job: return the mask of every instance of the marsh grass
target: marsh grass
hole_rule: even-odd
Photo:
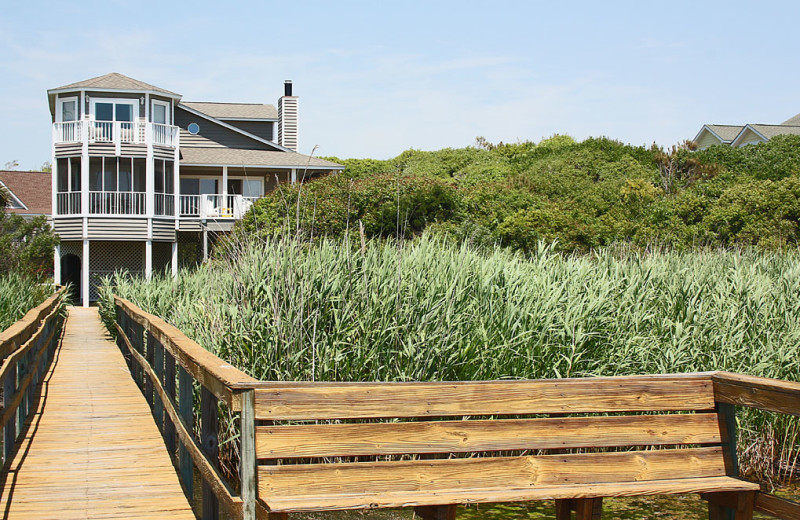
[[[117,274],[101,292],[104,315],[109,316],[112,291],[170,322],[204,346],[256,378],[266,380],[355,381],[411,381],[549,378],[723,370],[797,381],[800,373],[800,255],[797,251],[779,252],[712,250],[690,252],[603,250],[590,255],[560,255],[544,244],[527,257],[500,249],[477,251],[467,245],[456,246],[428,236],[412,241],[377,241],[360,244],[324,239],[312,243],[278,237],[234,245],[223,257],[175,277],[157,275],[150,283]],[[745,471],[772,478],[789,475],[799,451],[797,419],[746,411],[739,416],[741,458]]]
[[[40,279],[12,271],[0,276],[0,331],[4,330],[16,321],[22,318],[27,312],[43,302],[46,298],[52,294],[52,285],[43,283]]]

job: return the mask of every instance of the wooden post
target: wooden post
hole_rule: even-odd
[[[218,400],[216,396],[209,391],[203,386],[201,386],[201,446],[205,454],[213,466],[218,469],[219,464],[218,461]],[[204,480],[202,486],[202,520],[219,520],[219,507],[217,498],[214,493],[212,487]]]
[[[250,389],[241,394],[242,406],[240,420],[240,464],[239,471],[241,486],[241,492],[243,520],[256,520],[257,485],[256,480],[257,461],[255,450],[255,425],[254,390]]]
[[[17,432],[21,432],[23,429],[25,418],[27,414],[26,396],[23,396],[18,407],[16,412],[17,424]],[[21,382],[27,374],[27,356],[21,356],[19,361],[17,364],[17,377],[16,388],[18,392]]]
[[[167,394],[172,400],[172,404],[175,408],[176,398],[176,367],[175,360],[169,352],[165,350],[164,354],[165,358],[164,387]],[[169,415],[165,414],[164,419],[164,435],[166,444],[171,457],[174,461],[176,446],[176,429]]]
[[[147,335],[145,358],[147,362],[151,367],[155,368],[154,363],[154,345],[155,339],[149,332]],[[153,384],[149,377],[145,377],[144,386],[144,392],[145,398],[149,406],[154,410],[153,389]]]
[[[162,345],[155,339],[153,342],[148,344],[148,353],[152,348],[153,352],[152,355],[156,377],[163,386],[164,382],[164,350]],[[153,401],[153,408],[155,419],[160,431],[162,431],[164,411],[163,410],[163,404],[159,395],[155,394]],[[147,337],[151,337],[149,333]]]
[[[570,499],[555,499],[556,516],[556,520],[571,520],[571,514]]]
[[[455,520],[457,510],[457,506],[453,504],[449,505],[435,506],[418,506],[414,508],[415,514],[425,520]]]
[[[187,428],[191,433],[194,428],[194,421],[193,408],[194,404],[193,395],[193,380],[183,367],[179,367],[179,413]],[[179,464],[181,476],[187,496],[191,498],[193,495],[193,462],[191,457],[182,442],[179,447]]]
[[[736,414],[736,409],[734,405],[727,403],[717,402],[716,405],[722,437],[722,443],[727,474],[734,477],[738,477],[737,433]],[[720,520],[734,520],[736,517],[736,511],[731,508],[709,502],[709,518],[713,518],[713,515],[719,515]]]
[[[576,520],[600,520],[602,512],[602,498],[588,498],[584,499],[578,499],[574,501],[576,513]]]
[[[16,364],[12,364],[8,373],[3,382],[3,406],[6,410],[14,397],[16,391],[17,373],[17,368]],[[4,463],[8,461],[13,450],[16,439],[16,425],[15,418],[12,416],[4,426],[4,444],[3,457]]]

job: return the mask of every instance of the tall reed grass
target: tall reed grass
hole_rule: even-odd
[[[791,380],[800,379],[800,254],[796,252],[712,251],[643,253],[607,250],[590,255],[564,256],[543,245],[529,258],[503,250],[479,251],[425,237],[415,241],[370,243],[360,249],[344,241],[322,240],[312,244],[279,238],[238,245],[229,256],[173,277],[160,275],[148,283],[118,274],[101,292],[104,315],[110,316],[112,291],[172,323],[202,345],[260,380],[351,380],[368,381],[539,378],[725,370]],[[750,412],[741,415],[742,453],[750,471],[773,475],[777,459],[790,466],[799,444],[797,421]]]
[[[51,284],[43,284],[39,279],[15,272],[9,272],[0,276],[0,331],[4,330],[16,321],[22,318],[28,311],[42,303],[53,291]]]

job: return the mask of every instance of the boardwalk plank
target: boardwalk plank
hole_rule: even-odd
[[[144,397],[131,377],[122,355],[105,330],[95,309],[70,308],[63,343],[53,366],[46,376],[42,399],[19,449],[2,474],[3,489],[0,498],[0,516],[17,519],[76,518],[177,519],[194,520],[194,515],[181,487],[163,440]]]

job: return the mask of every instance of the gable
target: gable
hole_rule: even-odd
[[[189,148],[193,147],[212,148],[216,147],[225,148],[261,150],[278,150],[278,148],[243,134],[210,119],[193,113],[180,107],[180,104],[175,110],[175,125],[180,128],[180,148]],[[188,132],[188,126],[193,123],[199,125],[199,132],[195,135]]]
[[[719,138],[707,129],[703,128],[696,138],[695,141],[698,147],[698,148],[702,150],[714,145],[723,144],[724,142]]]
[[[733,144],[738,147],[753,144],[758,144],[766,141],[764,138],[756,133],[751,129],[746,127],[742,132],[736,139]]]

